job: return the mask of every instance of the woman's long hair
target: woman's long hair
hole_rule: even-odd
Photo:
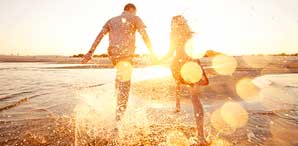
[[[188,40],[192,38],[193,34],[193,33],[190,28],[188,24],[186,19],[181,15],[177,15],[172,18],[171,25],[171,41],[173,41],[177,43],[179,42],[185,44]]]

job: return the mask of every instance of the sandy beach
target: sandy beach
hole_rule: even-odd
[[[127,112],[125,114],[124,120],[119,124],[114,121],[116,101],[114,94],[114,84],[115,70],[110,68],[108,62],[100,61],[95,64],[80,65],[76,63],[75,59],[71,61],[61,61],[45,59],[41,61],[12,61],[15,59],[4,59],[0,57],[0,82],[1,86],[0,93],[0,145],[71,145],[75,146],[84,145],[183,145],[192,145],[196,143],[195,137],[196,131],[189,91],[187,86],[183,86],[182,109],[180,113],[174,113],[175,103],[175,84],[167,64],[159,66],[139,67],[134,70],[132,89]],[[278,146],[293,146],[298,145],[298,63],[298,56],[240,56],[235,58],[237,66],[231,75],[221,75],[214,69],[212,58],[202,58],[202,64],[207,71],[210,81],[210,85],[200,88],[200,94],[205,112],[205,130],[207,138],[214,146],[224,146],[237,145],[249,146],[253,145]],[[116,139],[113,130],[116,125],[120,127],[118,136]]]

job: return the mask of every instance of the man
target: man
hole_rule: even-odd
[[[117,99],[116,119],[118,122],[121,118],[127,107],[128,98],[129,94],[131,81],[130,80],[132,71],[132,67],[131,63],[135,50],[135,34],[137,30],[140,33],[146,45],[150,52],[152,58],[155,60],[156,58],[153,52],[151,42],[149,38],[145,29],[146,27],[143,22],[136,14],[137,10],[134,4],[128,3],[124,8],[124,12],[119,16],[117,16],[107,21],[98,35],[91,48],[82,61],[83,65],[89,61],[97,46],[101,41],[104,36],[109,33],[109,43],[108,54],[114,66],[116,66],[117,72],[116,83],[115,83]]]

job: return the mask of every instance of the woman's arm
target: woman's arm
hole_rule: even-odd
[[[170,47],[168,52],[165,57],[164,57],[160,60],[165,60],[173,56],[176,50],[176,46],[177,48],[175,37],[173,33],[171,33],[170,38]]]

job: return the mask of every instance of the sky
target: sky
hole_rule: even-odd
[[[195,33],[194,40],[194,47],[202,52],[210,49],[231,55],[252,54],[268,54],[285,52],[288,53],[298,53],[298,0],[130,0],[132,1],[124,0],[0,0],[0,54],[39,55],[70,55],[87,52],[104,24],[107,20],[122,13],[124,5],[130,2],[135,4],[138,10],[137,14],[145,23],[155,51],[159,55],[165,54],[168,50],[169,46],[169,38],[171,18],[176,15],[184,15],[187,19],[189,24]],[[108,45],[108,37],[105,37],[100,45],[97,47],[96,54],[106,53]],[[136,53],[147,53],[147,49],[139,35],[137,35],[137,48]]]

